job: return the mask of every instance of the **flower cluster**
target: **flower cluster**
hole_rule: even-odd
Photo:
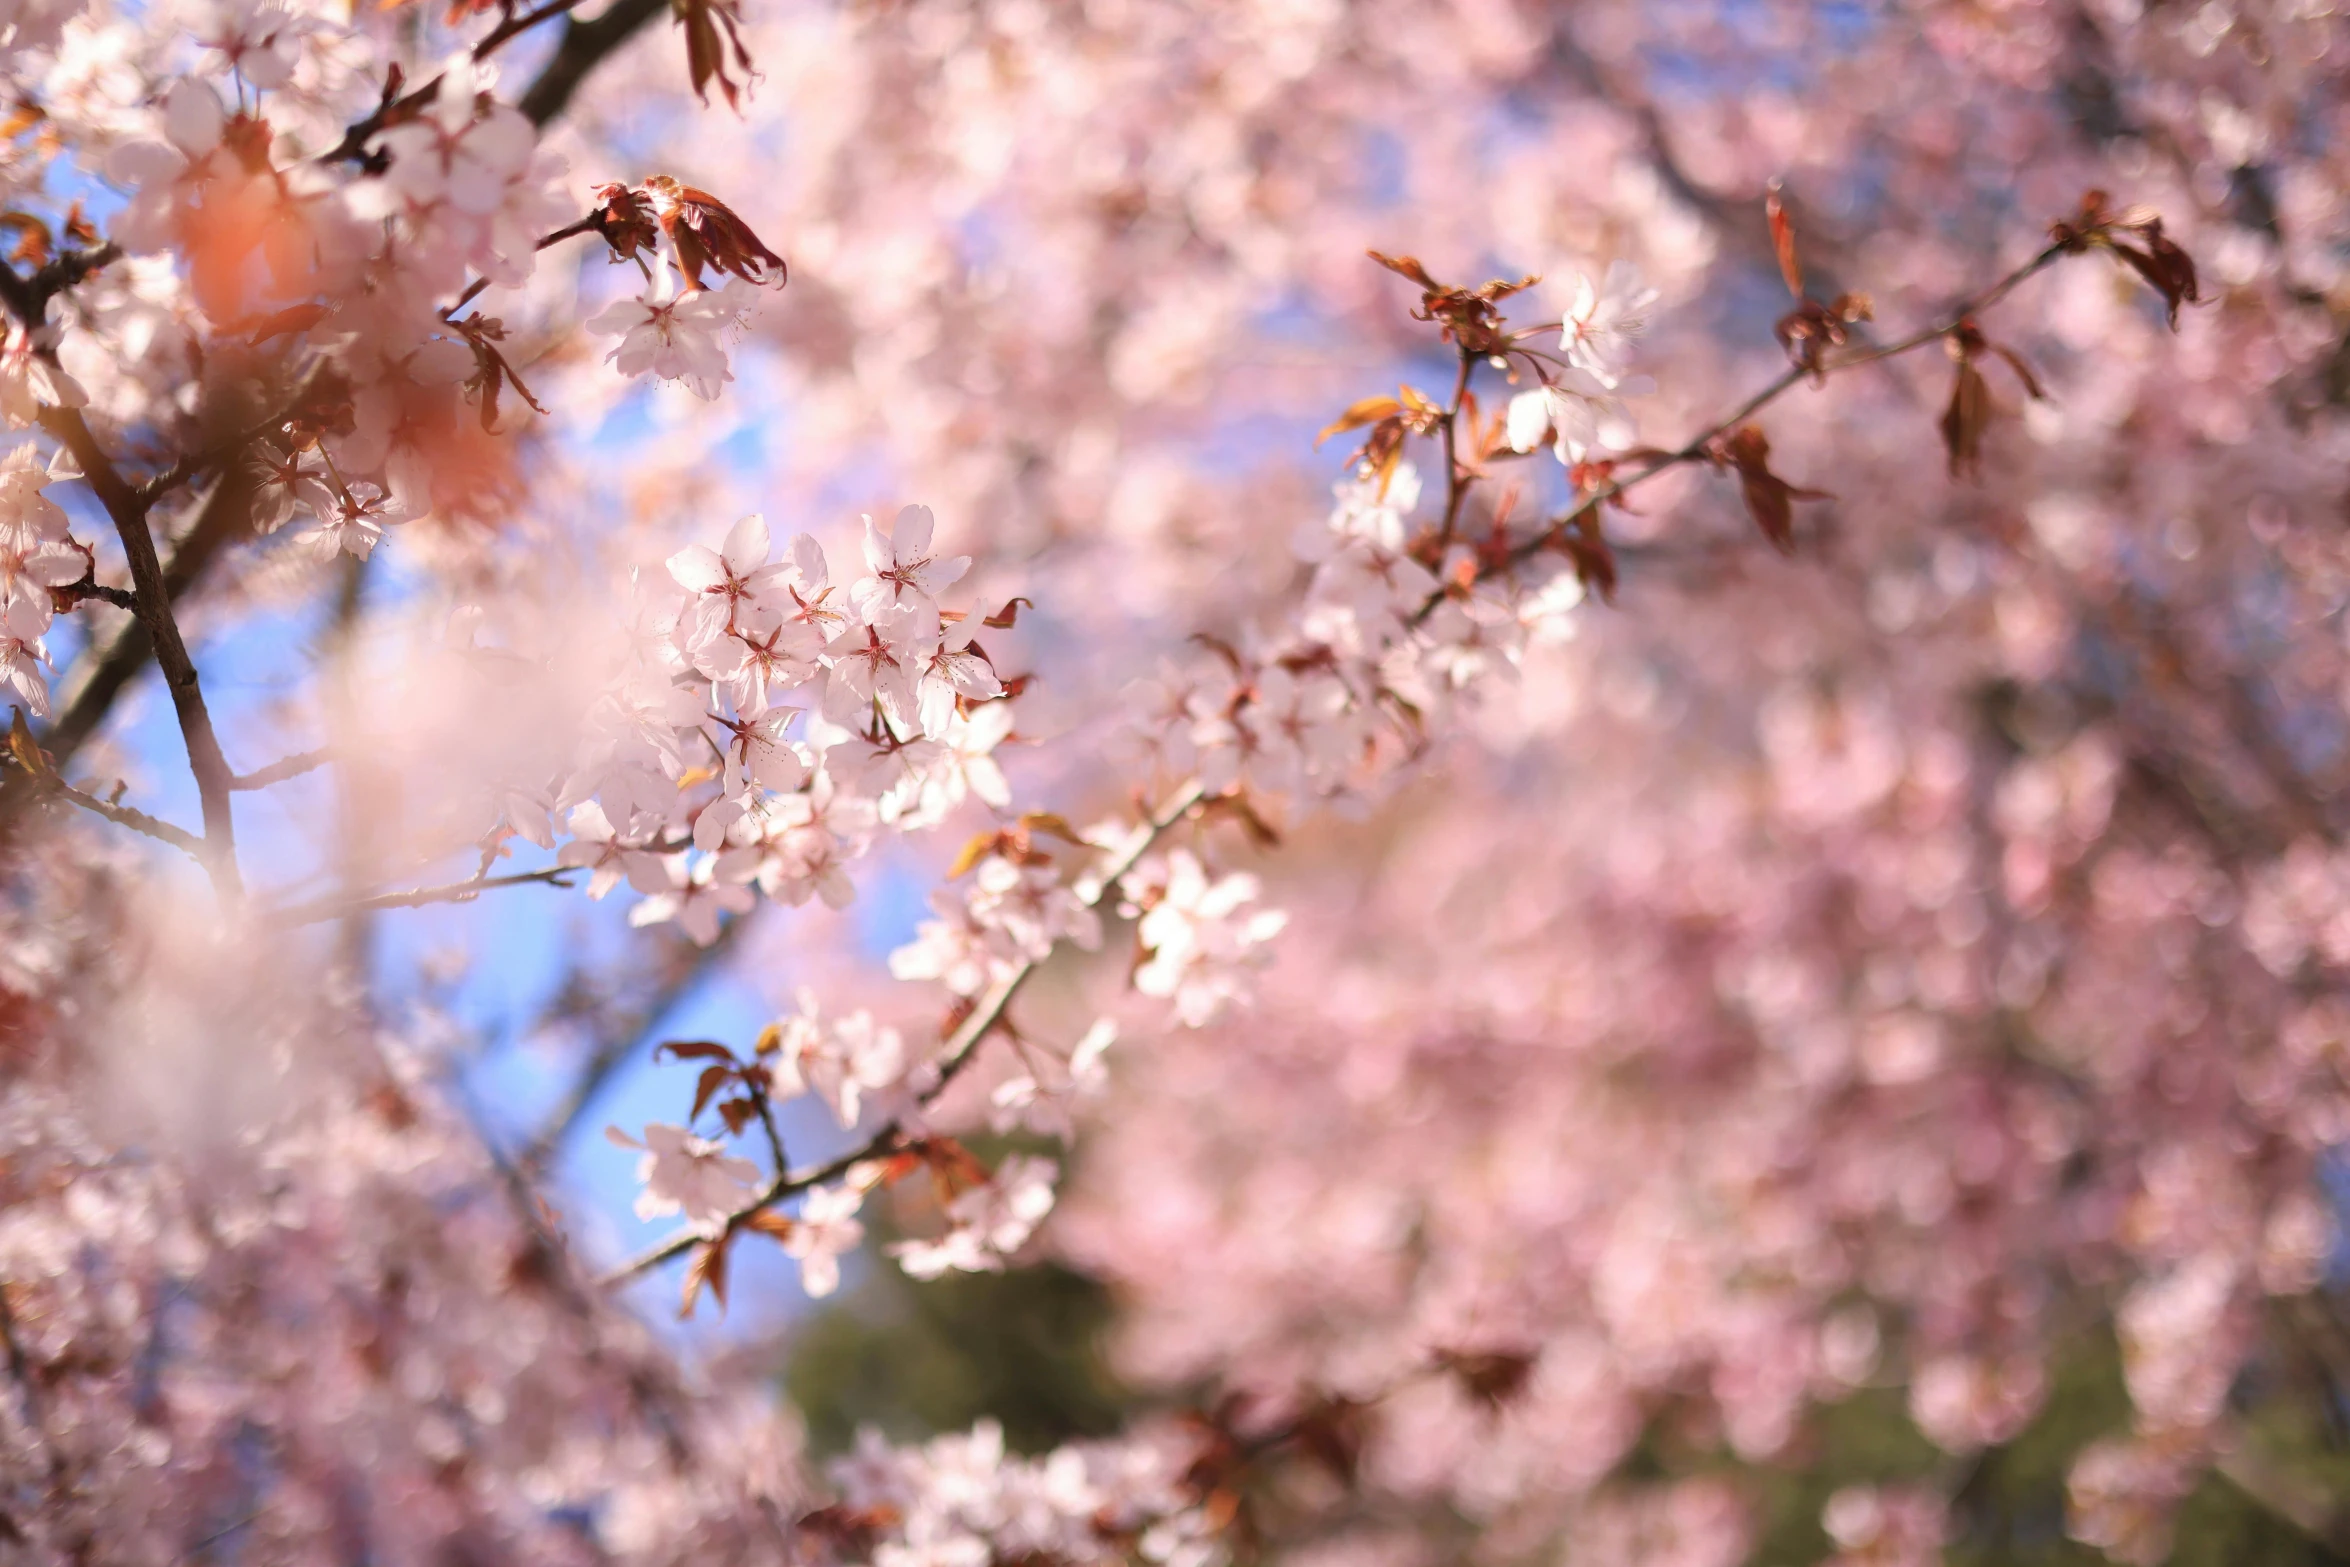
[[[72,474],[53,465],[44,469],[32,447],[19,445],[0,459],[0,681],[38,718],[49,713],[45,637],[55,617],[59,591],[90,577],[94,556],[71,539],[65,513],[41,492],[46,486]]]
[[[638,925],[672,920],[704,945],[715,939],[722,914],[748,909],[755,889],[779,903],[845,905],[855,893],[844,867],[868,851],[879,830],[912,831],[934,824],[967,797],[1006,798],[991,752],[1011,734],[1010,714],[986,711],[1008,696],[965,616],[942,610],[934,595],[961,577],[968,560],[931,556],[932,513],[907,506],[887,534],[866,520],[864,577],[836,586],[819,543],[802,533],[775,560],[767,524],[755,514],[735,523],[720,547],[692,546],[670,558],[663,579],[640,582],[629,658],[588,722],[588,741],[571,774],[508,818],[511,832],[549,843],[553,816],[570,830],[560,863],[589,870],[597,897],[625,881],[648,896],[630,914]]]
[[[861,1432],[857,1450],[831,1467],[846,1511],[889,1521],[877,1530],[868,1559],[873,1567],[918,1567],[922,1564],[1040,1559],[1094,1567],[1140,1559],[1154,1567],[1214,1567],[1224,1556],[1183,1482],[1184,1443],[1146,1434],[1111,1443],[1076,1444],[1032,1460],[1007,1453],[1000,1427],[986,1420],[967,1433],[942,1436],[918,1447],[895,1448],[870,1431]]]

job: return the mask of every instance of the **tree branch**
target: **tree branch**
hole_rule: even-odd
[[[1012,1000],[1041,963],[1035,959],[1019,963],[990,988],[941,1046],[939,1081],[917,1101],[922,1108],[935,1102],[975,1057],[979,1046],[1003,1020]],[[886,1152],[902,1133],[902,1120],[895,1117],[883,1124],[864,1144],[825,1163],[795,1172],[781,1171],[744,1207],[728,1217],[720,1235],[728,1234],[751,1216],[784,1199],[841,1176],[857,1164]],[[1148,819],[1145,828],[1099,870],[1098,884],[1086,904],[1093,907],[1136,865],[1164,833],[1207,799],[1205,788],[1193,780]],[[682,1230],[642,1251],[605,1275],[606,1287],[621,1285],[711,1239],[697,1229]]]
[[[333,759],[333,752],[326,747],[289,756],[252,773],[235,775],[230,782],[231,789],[240,792],[258,791],[302,775],[325,765]]]
[[[1802,365],[1791,365],[1730,412],[1675,449],[1652,455],[1639,471],[1622,478],[1612,478],[1575,496],[1568,509],[1509,551],[1505,558],[1508,567],[1519,566],[1556,544],[1580,516],[1596,515],[1599,507],[1667,471],[1703,458],[1711,461],[1713,446],[1815,372]],[[2023,264],[1951,310],[1943,320],[1902,339],[1821,363],[1815,373],[1818,380],[1905,353],[1950,336],[1972,317],[2003,299],[2014,289],[2068,253],[2062,245],[2050,243]],[[1418,626],[1443,602],[1447,590],[1439,589],[1422,604],[1408,623]],[[1457,509],[1458,495],[1448,496],[1448,508]]]
[[[288,928],[342,918],[360,912],[472,901],[481,892],[509,886],[540,884],[568,887],[577,867],[553,867],[495,877],[476,877],[453,883],[353,899],[335,898],[321,899],[268,912],[262,919],[271,927]]]
[[[40,423],[65,445],[83,469],[83,477],[113,520],[131,570],[138,618],[144,626],[170,690],[202,804],[206,866],[222,899],[233,902],[241,898],[242,885],[236,859],[230,798],[233,775],[217,738],[196,671],[173,613],[170,594],[148,525],[145,509],[99,445],[78,409],[42,409]]]
[[[668,9],[668,0],[616,0],[607,10],[587,22],[568,16],[552,58],[518,103],[522,112],[535,125],[543,127],[564,110],[589,73],[654,18]]]
[[[96,642],[73,666],[60,697],[58,716],[41,732],[42,745],[63,765],[93,736],[120,695],[150,656],[151,646],[145,622],[134,617],[109,638]],[[243,529],[248,515],[249,485],[241,467],[231,467],[198,508],[193,522],[177,541],[163,572],[165,596],[176,603],[191,588],[224,546]]]
[[[603,1031],[603,1040],[589,1057],[567,1092],[516,1158],[523,1169],[534,1175],[543,1171],[615,1072],[646,1045],[654,1031],[685,994],[695,987],[734,949],[753,916],[745,915],[726,922],[715,941],[704,948],[681,939],[669,950],[679,958],[655,984],[651,996]]]
[[[181,828],[142,811],[108,802],[66,783],[63,779],[51,775],[40,784],[44,792],[52,792],[112,822],[181,850],[201,864],[209,863],[204,841]]]

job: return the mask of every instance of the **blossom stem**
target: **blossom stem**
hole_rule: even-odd
[[[1459,364],[1452,395],[1445,410],[1441,430],[1446,473],[1447,499],[1440,540],[1448,545],[1454,536],[1458,515],[1472,481],[1465,479],[1457,453],[1457,424],[1468,392],[1475,359],[1466,348],[1458,348]]]

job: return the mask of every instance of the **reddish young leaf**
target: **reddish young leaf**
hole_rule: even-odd
[[[1767,188],[1765,202],[1766,212],[1774,253],[1783,279],[1791,295],[1799,300],[1805,297],[1804,283],[1791,220],[1782,202],[1780,181],[1773,179]]]
[[[659,1060],[665,1055],[672,1059],[712,1059],[734,1064],[738,1061],[732,1051],[722,1043],[704,1040],[685,1040],[681,1041],[665,1041],[656,1048],[655,1059]]]
[[[1769,442],[1758,425],[1746,424],[1713,446],[1707,455],[1718,466],[1736,470],[1747,509],[1766,538],[1783,554],[1794,554],[1792,502],[1798,499],[1828,499],[1827,493],[1793,486],[1770,471],[1768,464]]]
[[[645,186],[659,224],[675,249],[680,266],[694,290],[706,287],[701,274],[705,266],[761,286],[772,278],[780,285],[788,279],[786,260],[769,248],[734,211],[713,196],[662,174],[648,179]]]
[[[955,880],[968,873],[997,849],[1002,839],[1001,832],[990,830],[976,834],[964,843],[947,870],[946,879]]]
[[[1557,545],[1573,562],[1579,581],[1586,589],[1597,593],[1603,603],[1613,605],[1619,580],[1617,564],[1611,548],[1605,539],[1598,506],[1586,504],[1570,520],[1570,530],[1558,537]]]
[[[671,0],[674,17],[685,32],[690,82],[697,96],[707,103],[709,83],[715,79],[730,107],[739,109],[742,84],[730,72],[730,64],[748,80],[757,76],[750,56],[740,36],[739,0]]]
[[[1374,249],[1366,252],[1369,257],[1382,266],[1420,285],[1424,290],[1435,292],[1443,288],[1428,273],[1415,256],[1391,257]]]
[[[706,1108],[711,1098],[733,1078],[734,1072],[732,1067],[725,1065],[713,1065],[704,1069],[698,1080],[689,1121],[697,1120]]]
[[[1529,1381],[1537,1358],[1532,1352],[1515,1350],[1495,1351],[1466,1351],[1442,1350],[1436,1356],[1437,1363],[1460,1383],[1463,1389],[1490,1409],[1497,1409],[1519,1397]]]
[[[1024,596],[1016,596],[1005,603],[995,614],[985,617],[982,624],[990,628],[1009,629],[1015,628],[1019,609],[1023,607],[1034,609],[1033,602]]]
[[[1350,405],[1337,419],[1317,433],[1314,444],[1319,445],[1332,435],[1356,429],[1399,414],[1403,406],[1397,398],[1382,395],[1364,398]]]
[[[1993,412],[1988,385],[1970,357],[1958,357],[1953,392],[1939,423],[1947,451],[1948,470],[1953,477],[1979,472],[1982,439]]]
[[[543,238],[540,247],[577,233],[594,232],[606,241],[613,261],[636,260],[654,247],[658,231],[646,194],[614,181],[597,187],[595,202],[588,215],[576,223]]]
[[[727,1270],[727,1249],[733,1236],[731,1231],[704,1244],[694,1252],[684,1276],[679,1319],[691,1318],[700,1293],[706,1286],[722,1314],[726,1308]]]

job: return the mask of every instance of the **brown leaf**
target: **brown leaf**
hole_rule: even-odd
[[[1957,362],[1953,392],[1940,422],[1951,476],[1979,474],[1982,438],[1994,411],[1987,383],[1970,358],[1962,357]]]
[[[1241,791],[1236,789],[1205,801],[1205,810],[1209,812],[1219,811],[1233,815],[1253,844],[1262,849],[1278,848],[1281,841],[1280,834]]]
[[[1403,408],[1418,422],[1425,423],[1440,420],[1443,412],[1442,407],[1408,384],[1401,384],[1399,388],[1399,395]]]
[[[634,260],[654,247],[658,230],[645,193],[618,182],[600,185],[595,192],[595,203],[588,216],[572,226],[546,238],[550,240],[581,232],[594,232],[606,241],[614,260]]]
[[[1519,1397],[1527,1385],[1537,1358],[1533,1353],[1521,1350],[1467,1351],[1446,1350],[1437,1352],[1437,1364],[1450,1373],[1473,1398],[1495,1410]]]
[[[733,1067],[726,1065],[713,1065],[704,1069],[698,1080],[689,1122],[699,1118],[711,1098],[733,1078]]]
[[[719,1042],[704,1040],[663,1041],[655,1050],[655,1060],[660,1060],[665,1054],[672,1059],[713,1059],[735,1065],[737,1059],[728,1047]]]
[[[681,1321],[691,1317],[701,1291],[707,1286],[722,1315],[726,1307],[727,1252],[732,1236],[731,1231],[703,1245],[694,1254],[684,1275],[679,1316]]]
[[[1021,814],[1017,822],[1023,834],[1045,833],[1077,846],[1084,847],[1085,841],[1063,816],[1053,812],[1032,811]]]
[[[2014,351],[2002,345],[1988,344],[1989,349],[2003,360],[2019,379],[2029,397],[2036,401],[2047,401],[2047,395],[2038,379],[2025,361]]]
[[[2152,218],[2140,230],[2148,247],[2144,252],[2116,241],[2111,247],[2116,255],[2149,283],[2165,301],[2168,324],[2175,332],[2182,304],[2202,301],[2195,265],[2186,252],[2163,234],[2160,218]]]
[[[756,1102],[748,1098],[736,1098],[722,1102],[717,1108],[720,1115],[732,1135],[739,1136],[758,1114]]]
[[[645,188],[662,229],[666,233],[693,288],[703,289],[702,268],[706,265],[723,274],[731,274],[758,286],[772,278],[780,285],[788,279],[786,260],[767,247],[739,215],[715,197],[663,174],[647,179]]]
[[[1010,629],[1016,626],[1018,612],[1021,607],[1034,608],[1033,602],[1024,596],[1016,596],[1005,603],[996,613],[985,618],[981,624],[991,628]]]
[[[1333,422],[1317,433],[1315,445],[1319,444],[1333,435],[1356,429],[1399,414],[1403,408],[1398,399],[1382,395],[1361,399],[1351,405]]]
[[[1765,201],[1766,213],[1775,256],[1783,279],[1791,295],[1799,300],[1805,297],[1804,283],[1791,220],[1782,202],[1780,181],[1773,179],[1767,188]]]
[[[1588,590],[1595,591],[1604,603],[1613,605],[1619,578],[1615,558],[1604,536],[1598,506],[1590,505],[1579,510],[1571,520],[1572,531],[1560,537],[1559,546],[1573,562],[1579,582]]]
[[[739,33],[739,0],[671,0],[674,17],[685,31],[690,83],[699,98],[708,103],[707,85],[715,79],[730,106],[739,110],[742,85],[730,73],[730,64],[748,80],[756,78],[756,71]]]
[[[9,748],[14,761],[29,774],[37,778],[49,776],[50,770],[48,759],[35,740],[25,718],[23,708],[12,708],[12,720],[9,735]]]
[[[744,1227],[768,1236],[780,1242],[789,1237],[795,1226],[795,1220],[773,1208],[763,1208],[754,1212],[741,1221]]]
[[[1791,555],[1795,552],[1792,512],[1794,499],[1828,499],[1826,492],[1794,487],[1770,471],[1768,464],[1769,442],[1758,425],[1746,424],[1716,444],[1708,454],[1717,466],[1728,466],[1737,472],[1746,506],[1760,530],[1781,553]]]
[[[1442,286],[1433,279],[1415,256],[1391,257],[1375,250],[1370,250],[1365,253],[1380,265],[1418,284],[1425,290],[1433,292],[1440,290]]]
[[[947,870],[946,879],[953,880],[965,875],[996,850],[1002,841],[1002,834],[994,830],[979,832],[966,841]]]

